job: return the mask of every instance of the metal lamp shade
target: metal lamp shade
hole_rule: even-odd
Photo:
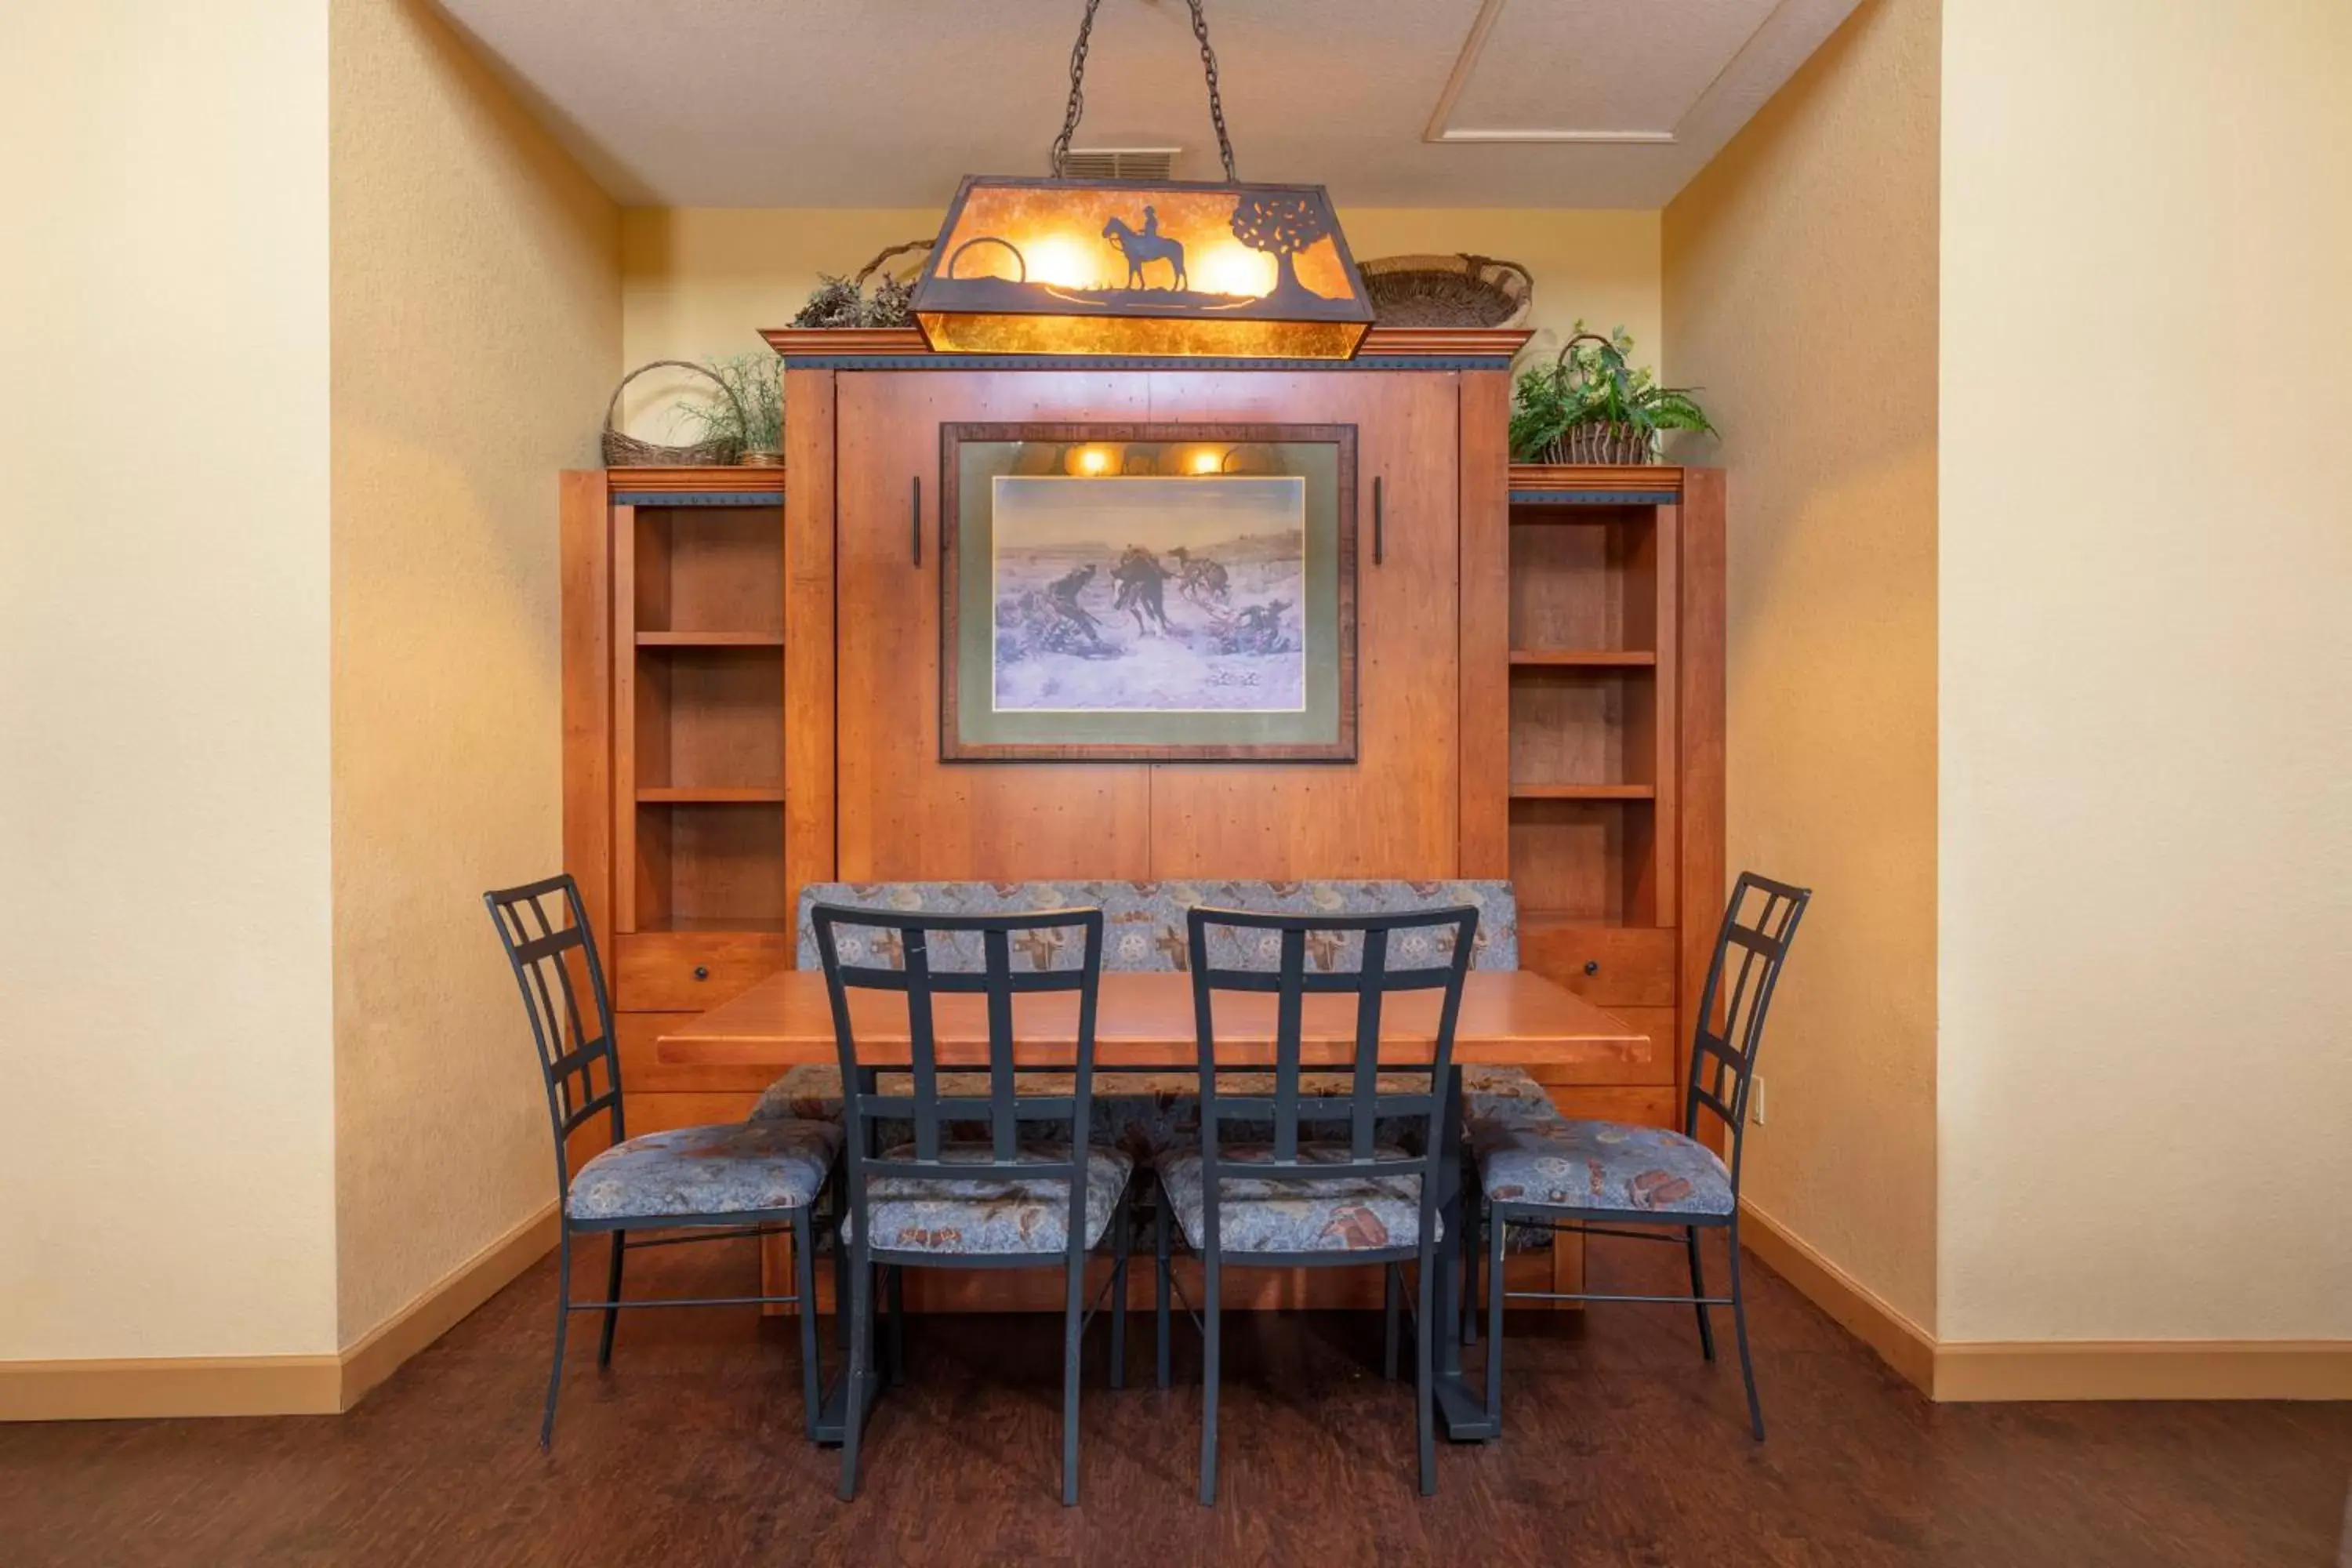
[[[960,187],[912,299],[914,315],[933,351],[972,353],[1344,360],[1353,356],[1373,318],[1371,304],[1321,186],[1180,183],[1115,183],[971,176]]]

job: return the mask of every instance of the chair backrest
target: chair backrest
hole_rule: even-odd
[[[586,913],[572,877],[564,874],[527,885],[485,893],[484,899],[517,980],[539,1055],[553,1130],[559,1193],[569,1192],[568,1135],[600,1113],[608,1113],[611,1142],[625,1141],[620,1075],[606,985]],[[578,986],[584,982],[592,996],[593,1033],[580,1004]]]
[[[1738,878],[1727,906],[1698,1010],[1683,1131],[1696,1138],[1700,1109],[1709,1110],[1727,1125],[1730,1141],[1729,1174],[1737,1192],[1748,1096],[1769,1004],[1799,921],[1811,900],[1811,891],[1744,872]],[[1727,996],[1723,990],[1727,971],[1732,978]]]
[[[1469,966],[1475,970],[1519,968],[1517,907],[1512,883],[1502,879],[1325,879],[1291,881],[1244,879],[1197,879],[1187,880],[1080,879],[1065,881],[816,883],[803,889],[799,910],[796,966],[812,971],[821,968],[808,912],[816,905],[961,914],[1006,914],[1077,907],[1100,907],[1106,919],[1105,972],[1181,972],[1188,963],[1186,911],[1194,906],[1309,916],[1328,914],[1379,915],[1475,906],[1480,917]],[[1016,946],[1015,963],[1024,969],[1067,966],[1076,954],[1039,938]],[[977,942],[966,939],[932,945],[933,971],[980,968]],[[1310,948],[1309,967],[1321,967],[1327,952]]]
[[[818,905],[809,914],[826,980],[840,1062],[850,1200],[862,1215],[869,1179],[894,1176],[970,1180],[1015,1173],[1024,1181],[1067,1178],[1072,1204],[1070,1235],[1082,1239],[1086,1230],[1084,1167],[1088,1138],[1103,917],[1098,908],[994,915],[948,915]],[[1074,992],[1077,1008],[1073,1092],[1067,1096],[1018,1094],[1014,1029],[1015,995]],[[984,997],[989,1094],[984,1098],[942,1094],[935,1001],[942,994]],[[909,1060],[887,1066],[909,1077],[908,1093],[880,1093],[873,1052],[861,1056],[850,995],[859,990],[904,994]],[[1011,952],[1016,938],[1066,940],[1075,934],[1076,952],[1071,967],[1014,972]],[[1019,1157],[1023,1128],[1036,1123],[1067,1123],[1071,1157],[1045,1163]],[[885,1120],[912,1124],[912,1152],[887,1161],[870,1152],[872,1126]],[[951,942],[976,937],[982,952],[979,970],[942,970],[932,963],[934,943],[943,936]],[[988,1131],[987,1159],[942,1159],[954,1123],[984,1123]],[[950,1062],[950,1069],[979,1071],[982,1064]]]
[[[1422,1237],[1432,1237],[1443,1105],[1465,980],[1475,943],[1479,910],[1464,907],[1370,915],[1296,915],[1194,908],[1188,918],[1199,1060],[1204,1224],[1215,1235],[1220,1176],[1302,1182],[1365,1175],[1420,1176]],[[1276,1048],[1271,1095],[1220,1094],[1213,1002],[1218,991],[1274,994]],[[1442,990],[1435,1040],[1428,1054],[1382,1059],[1382,1004],[1391,993]],[[1333,1067],[1302,1068],[1305,998],[1328,994],[1355,998],[1354,1033],[1344,1060]],[[1382,1121],[1421,1123],[1422,1149],[1406,1162],[1375,1160],[1375,1128]],[[1228,1121],[1272,1129],[1266,1158],[1226,1160]],[[1301,1126],[1346,1122],[1345,1159],[1335,1159],[1328,1137],[1313,1159],[1302,1158]],[[1350,1075],[1348,1095],[1318,1095],[1302,1089],[1302,1072],[1337,1070]],[[1409,1092],[1383,1092],[1382,1074],[1419,1080]],[[1320,947],[1328,964],[1309,968],[1309,950]]]

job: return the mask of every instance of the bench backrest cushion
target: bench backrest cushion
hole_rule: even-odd
[[[1112,971],[1181,971],[1189,967],[1187,910],[1197,906],[1297,914],[1370,914],[1475,905],[1481,914],[1470,966],[1477,970],[1518,968],[1517,912],[1511,884],[1505,880],[1110,881],[820,883],[804,888],[798,909],[798,967],[821,968],[808,914],[814,904],[950,914],[995,914],[1076,907],[1100,907],[1106,917],[1104,968]],[[1221,966],[1276,969],[1277,941],[1273,933],[1226,930],[1213,939],[1230,948],[1216,954]],[[1081,957],[1075,935],[1041,933],[1015,945],[1014,964],[1037,969],[1076,967]],[[934,969],[977,972],[983,964],[975,933],[940,933],[931,939]],[[888,932],[850,930],[843,933],[845,960],[897,966],[902,961]],[[1311,942],[1309,963],[1327,971],[1352,971],[1360,961],[1360,942],[1345,937]],[[1389,963],[1399,967],[1439,961],[1392,951]]]

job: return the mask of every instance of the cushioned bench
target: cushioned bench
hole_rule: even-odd
[[[803,890],[798,910],[798,968],[821,968],[808,912],[815,904],[948,914],[988,914],[1098,906],[1106,916],[1104,966],[1107,971],[1182,971],[1189,965],[1188,910],[1199,906],[1299,914],[1387,913],[1471,904],[1481,910],[1471,968],[1512,970],[1518,966],[1517,900],[1508,881],[1316,880],[1312,881],[1198,880],[1194,881],[926,882],[812,884]],[[1200,1143],[1196,1073],[1163,1070],[1146,1073],[1097,1072],[1091,1142],[1122,1148],[1139,1161]],[[1465,1122],[1552,1115],[1545,1090],[1519,1068],[1474,1066],[1463,1069]],[[788,1071],[763,1095],[752,1119],[841,1120],[841,1083],[836,1065],[805,1063]],[[931,964],[941,971],[975,972],[983,966],[977,935],[936,933],[930,946]],[[903,962],[887,932],[849,931],[841,938],[844,960],[896,967]],[[1015,946],[1014,963],[1040,970],[1074,967],[1082,961],[1077,943],[1040,939]],[[1312,944],[1307,962],[1328,972],[1349,972],[1360,963],[1360,942],[1342,937]],[[1218,932],[1220,963],[1270,970],[1276,965],[1272,944],[1244,952],[1238,931]],[[940,1088],[943,1093],[986,1095],[985,1075],[946,1074]],[[1344,1073],[1305,1074],[1310,1091],[1344,1095],[1351,1085]],[[1069,1092],[1068,1075],[1034,1075],[1024,1082],[1038,1093]],[[1268,1094],[1272,1086],[1239,1074],[1231,1080],[1235,1095]],[[884,1075],[885,1091],[908,1089]],[[1396,1091],[1411,1092],[1410,1079],[1398,1079]]]

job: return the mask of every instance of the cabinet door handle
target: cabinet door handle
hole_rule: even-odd
[[[1588,976],[1597,975],[1601,966],[1597,960],[1588,960],[1583,966],[1583,973]]]
[[[913,564],[919,568],[922,563],[921,493],[920,475],[915,475],[911,481],[910,532]]]
[[[708,967],[701,965],[696,965],[692,972],[692,976],[697,982],[708,980],[709,973]]]
[[[1384,553],[1384,509],[1383,477],[1375,476],[1372,488],[1373,511],[1373,563],[1377,567],[1382,563]]]

